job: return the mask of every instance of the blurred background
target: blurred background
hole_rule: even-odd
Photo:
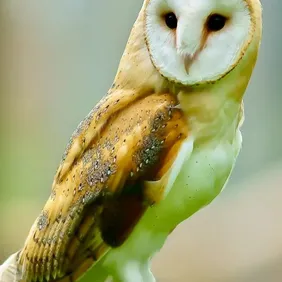
[[[0,263],[22,246],[32,224],[49,195],[54,174],[70,135],[78,124],[104,94],[111,84],[133,23],[141,6],[141,0],[104,1],[88,0],[22,0],[0,0],[0,58],[1,62],[0,89],[1,125],[0,152]],[[264,32],[260,56],[245,98],[245,111],[246,119],[243,128],[244,145],[230,182],[225,190],[213,203],[179,226],[171,236],[164,248],[154,260],[153,269],[159,281],[228,282],[268,282],[282,281],[282,202],[282,148],[281,144],[282,98],[280,85],[282,68],[281,12],[282,0],[263,0],[264,16]],[[81,281],[91,281],[86,278]]]

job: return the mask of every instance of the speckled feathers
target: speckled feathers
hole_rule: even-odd
[[[92,266],[103,261],[105,276],[112,275],[120,282],[151,282],[155,280],[148,267],[150,259],[161,247],[169,233],[181,222],[215,198],[223,188],[232,170],[241,146],[241,134],[239,128],[243,119],[243,108],[242,99],[256,61],[261,35],[261,8],[258,0],[184,0],[145,0],[142,8],[132,30],[111,89],[81,123],[70,139],[54,179],[50,196],[41,213],[33,225],[18,258],[18,274],[22,282],[74,282]],[[200,44],[206,17],[215,12],[224,13],[229,17],[234,16],[234,21],[222,33],[209,35],[205,44]],[[179,16],[178,30],[164,31],[163,12],[169,12],[164,7]],[[192,57],[189,73],[184,69],[183,55]],[[150,21],[151,16],[158,19]]]
[[[148,199],[142,191],[142,187],[146,181],[159,180],[169,168],[167,164],[171,163],[177,152],[174,145],[187,137],[188,130],[180,110],[175,108],[177,102],[175,98],[168,94],[157,94],[145,96],[130,103],[124,103],[122,98],[117,98],[113,94],[105,97],[95,110],[82,122],[74,134],[70,143],[85,149],[73,159],[68,155],[72,153],[73,146],[69,145],[63,159],[61,167],[66,167],[63,161],[74,160],[63,173],[58,173],[55,179],[50,197],[31,232],[21,256],[20,260],[28,277],[32,277],[31,281],[43,281],[56,278],[63,277],[79,267],[85,260],[90,258],[94,261],[100,258],[110,247],[121,244],[126,238],[136,222],[149,204],[153,203],[154,199]],[[89,143],[85,142],[85,134],[94,126],[97,130]],[[104,211],[105,206],[112,208],[114,203],[120,205],[121,201],[124,207],[111,212]],[[124,228],[116,228],[117,223],[110,222],[118,217],[121,210],[125,214],[119,219],[127,223],[118,222]],[[170,162],[164,158],[169,154]],[[121,111],[120,104],[126,107]],[[98,127],[100,119],[102,125]],[[134,216],[129,218],[133,211]],[[135,202],[134,206],[129,204]]]

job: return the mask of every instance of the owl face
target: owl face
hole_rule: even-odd
[[[148,0],[145,7],[145,34],[147,46],[153,63],[160,73],[168,79],[182,84],[189,85],[201,84],[218,80],[231,71],[238,63],[245,53],[251,42],[254,27],[253,8],[249,0]],[[258,4],[259,0],[252,0]]]

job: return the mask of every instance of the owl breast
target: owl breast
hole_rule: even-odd
[[[153,256],[163,245],[170,232],[181,222],[212,201],[223,189],[231,173],[238,154],[241,147],[241,132],[238,130],[232,142],[223,141],[213,145],[202,147],[194,147],[192,151],[181,166],[178,172],[175,181],[165,199],[158,204],[148,209],[126,242],[120,247],[109,252],[102,263],[108,267],[116,264],[118,260],[123,264],[129,260],[134,260],[138,261]],[[179,154],[184,154],[180,148]],[[179,166],[175,162],[173,166]],[[193,141],[187,140],[188,143]],[[120,265],[121,269],[124,266]]]
[[[224,140],[214,146],[198,147],[194,148],[190,156],[183,165],[175,181],[167,200],[171,202],[174,207],[173,217],[181,221],[208,204],[222,191],[231,173],[241,146],[241,134],[239,129],[233,141],[231,142]]]
[[[241,147],[242,139],[240,131],[238,130],[231,142],[224,139],[217,143],[197,147],[195,145],[192,151],[181,166],[173,185],[165,199],[156,206],[150,209],[143,218],[145,227],[147,219],[147,229],[155,229],[162,233],[173,229],[181,222],[186,219],[197,211],[211,202],[223,189],[231,173]],[[183,154],[181,149],[178,154]],[[173,166],[178,166],[175,162]]]

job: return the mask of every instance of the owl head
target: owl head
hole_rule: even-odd
[[[261,14],[261,8],[259,0],[146,0],[143,7],[145,30],[145,38],[152,62],[156,69],[165,77],[169,80],[186,85],[196,85],[211,82],[215,82],[228,74],[238,65],[250,47],[256,31],[259,27]]]

